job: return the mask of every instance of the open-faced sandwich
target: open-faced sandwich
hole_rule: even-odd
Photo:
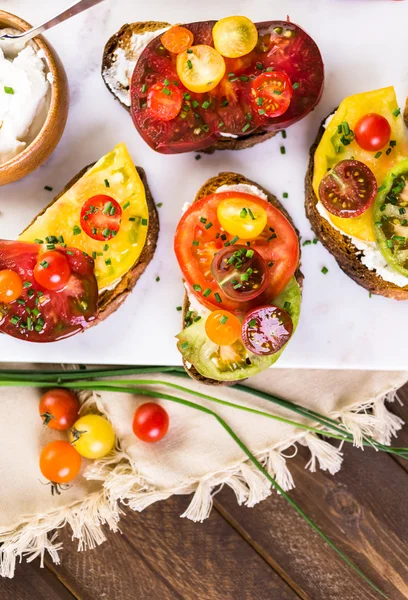
[[[315,233],[324,246],[333,254],[341,268],[358,283],[373,293],[401,300],[408,300],[408,142],[401,113],[393,86],[360,94],[346,98],[335,112],[327,118],[321,127],[311,153],[309,168],[306,179],[306,212]]]
[[[142,138],[155,150],[162,153],[177,153],[200,150],[210,152],[216,149],[237,149],[246,148],[266,139],[304,117],[315,107],[321,96],[324,78],[323,62],[317,45],[301,28],[289,21],[269,21],[255,24],[246,17],[234,16],[215,21],[208,21],[172,26],[166,23],[154,22],[126,24],[107,42],[103,56],[102,75],[108,88],[131,113],[135,125]]]
[[[208,384],[232,383],[244,379],[269,367],[278,359],[295,330],[300,314],[302,275],[299,270],[300,253],[298,235],[287,212],[275,197],[257,184],[236,173],[222,173],[209,180],[199,191],[194,202],[186,208],[175,233],[175,251],[185,283],[186,290],[183,313],[183,330],[178,336],[178,348],[182,354],[185,367],[190,376]]]
[[[52,342],[71,336],[100,321],[117,309],[132,289],[154,255],[159,229],[157,212],[146,183],[144,172],[135,167],[124,144],[119,144],[109,153],[92,166],[85,167],[20,236],[17,241],[0,241],[0,331],[21,339],[34,342]]]

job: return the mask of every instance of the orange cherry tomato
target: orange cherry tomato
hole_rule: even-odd
[[[42,397],[39,406],[39,411],[45,425],[49,428],[54,430],[63,431],[70,429],[79,418],[79,412],[80,404],[76,395],[71,391],[64,389],[53,389],[48,391]]]
[[[173,26],[161,36],[161,42],[164,47],[170,52],[176,54],[183,52],[193,45],[194,38],[193,33],[186,28],[182,26]]]
[[[236,316],[229,312],[224,310],[216,310],[209,315],[205,324],[205,330],[208,337],[216,344],[222,346],[231,345],[239,339],[241,335],[241,325],[240,321]]]
[[[71,482],[79,473],[81,466],[81,457],[75,448],[67,441],[58,440],[50,443],[43,448],[40,457],[40,469],[44,477],[53,483],[61,484]]]
[[[0,302],[8,304],[14,301],[19,298],[23,290],[23,283],[21,278],[19,274],[11,270],[5,269],[0,271]]]
[[[37,264],[34,268],[34,278],[44,288],[51,291],[57,291],[63,289],[67,284],[71,275],[71,268],[65,255],[57,251],[48,251],[38,256]]]
[[[165,79],[163,83],[156,83],[149,89],[147,97],[147,106],[149,114],[154,118],[164,121],[169,121],[177,117],[181,109],[183,101],[183,96],[181,90],[167,79]]]

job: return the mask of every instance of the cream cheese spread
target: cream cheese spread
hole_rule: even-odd
[[[38,134],[46,119],[48,111],[48,95],[50,84],[46,74],[46,67],[45,63],[31,45],[24,47],[14,59],[8,58],[0,48],[0,165],[12,159],[24,150],[34,139]]]
[[[141,54],[150,41],[163,33],[169,29],[168,27],[154,31],[132,35],[129,44],[126,48],[118,47],[113,54],[113,62],[109,69],[104,71],[104,79],[111,90],[118,98],[122,103],[129,107],[131,106],[130,87],[131,80],[135,66]]]

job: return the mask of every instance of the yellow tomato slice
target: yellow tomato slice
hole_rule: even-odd
[[[178,76],[185,87],[189,90],[196,93],[204,93],[215,88],[221,80],[225,73],[226,67],[223,57],[213,47],[206,45],[196,45],[183,52],[178,55],[176,64]]]
[[[221,55],[230,58],[237,58],[245,55],[251,52],[255,47],[258,41],[258,32],[254,23],[246,17],[240,16],[231,16],[220,20],[216,23],[213,29],[213,38],[215,47]]]
[[[257,238],[263,231],[267,223],[267,213],[264,208],[253,202],[236,198],[231,198],[221,201],[217,210],[217,216],[220,223],[224,230],[231,235],[236,236],[242,240],[249,240]]]
[[[314,160],[314,168],[313,187],[317,198],[319,185],[327,170],[342,160],[353,158],[366,164],[373,171],[379,187],[386,174],[399,162],[408,155],[408,144],[402,117],[398,112],[398,106],[394,87],[390,87],[350,96],[343,100],[328,125],[315,153]],[[352,131],[359,119],[369,113],[376,113],[386,117],[391,127],[391,140],[397,142],[387,156],[386,147],[379,157],[375,159],[376,153],[363,150],[354,139],[348,146],[340,143],[341,134],[338,133],[338,127],[346,121]],[[373,209],[371,207],[359,217],[346,219],[329,215],[330,221],[344,233],[366,241],[376,241],[373,222]]]

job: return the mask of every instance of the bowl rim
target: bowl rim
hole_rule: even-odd
[[[4,163],[0,164],[0,171],[13,169],[15,166],[25,162],[25,159],[38,149],[41,145],[44,134],[53,123],[54,118],[53,116],[57,110],[61,100],[61,96],[59,88],[59,82],[61,78],[61,73],[66,80],[65,71],[56,52],[48,42],[44,39],[42,35],[38,35],[31,40],[39,49],[44,51],[46,64],[48,69],[52,76],[53,82],[50,82],[51,96],[46,119],[36,137],[29,143],[25,149],[14,157]],[[21,31],[26,31],[32,28],[32,25],[20,17],[12,13],[0,9],[0,28],[7,27],[12,27]]]

